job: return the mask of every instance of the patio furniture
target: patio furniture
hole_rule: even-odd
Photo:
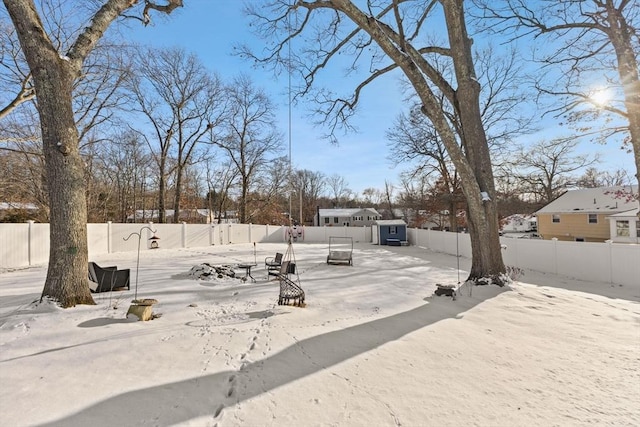
[[[250,278],[252,282],[256,283],[256,281],[251,274],[251,268],[257,265],[255,264],[239,264],[238,263],[237,268],[246,270],[245,271],[245,275],[240,279],[245,282]]]
[[[105,267],[101,267],[94,262],[89,262],[88,267],[88,274],[90,282],[90,290],[95,293],[108,292],[118,290],[130,289],[130,269],[124,269],[118,270],[116,266]]]
[[[296,306],[304,306],[305,294],[300,285],[289,278],[289,274],[295,274],[295,264],[288,261],[283,262],[280,270],[277,275],[280,285],[280,291],[278,301],[278,305],[288,305],[291,303]]]
[[[329,236],[329,254],[326,259],[327,264],[347,264],[351,266],[353,265],[352,255],[353,251],[353,241],[352,237]]]
[[[278,252],[274,257],[269,257],[265,258],[265,268],[267,271],[267,279],[270,276],[276,276],[278,273],[282,264],[283,254]]]

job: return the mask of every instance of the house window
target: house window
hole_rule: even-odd
[[[327,224],[329,223],[329,218],[327,217],[324,218],[324,223]]]
[[[630,236],[629,231],[629,221],[627,220],[618,220],[620,221],[616,221],[616,236],[621,237],[628,237]]]
[[[397,234],[397,227],[395,226],[390,226],[389,231],[390,234]]]
[[[336,225],[339,221],[339,218],[338,217],[334,217],[334,222]]]
[[[591,224],[596,224],[598,223],[597,214],[588,214],[588,223]]]
[[[556,214],[553,214],[552,217],[552,222],[555,223],[560,223],[560,215]]]

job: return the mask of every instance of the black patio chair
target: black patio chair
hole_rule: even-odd
[[[277,276],[280,270],[282,262],[283,257],[283,253],[276,253],[274,257],[269,257],[265,258],[265,268],[267,271],[267,279],[270,276]]]
[[[92,292],[96,293],[107,292],[117,290],[130,289],[130,269],[124,269],[118,270],[116,266],[105,267],[101,267],[94,262],[89,262],[88,267],[89,280],[96,286],[90,286]]]

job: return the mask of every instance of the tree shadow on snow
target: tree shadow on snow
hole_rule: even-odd
[[[40,427],[61,427],[94,425],[101,421],[114,425],[135,425],[150,420],[155,426],[168,426],[186,422],[192,419],[209,416],[214,421],[221,416],[225,407],[229,407],[338,364],[444,319],[461,318],[464,312],[507,289],[483,286],[484,292],[475,292],[473,297],[462,297],[454,301],[447,297],[425,298],[428,303],[411,310],[357,325],[311,337],[297,342],[277,353],[255,362],[246,361],[239,370],[229,370],[199,377],[126,392],[93,404],[82,410],[58,420],[40,424]],[[260,318],[268,313],[253,313]]]

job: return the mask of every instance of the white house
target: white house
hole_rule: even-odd
[[[514,214],[504,218],[500,221],[501,225],[501,230],[505,233],[521,233],[532,232],[537,231],[537,220],[535,215],[518,214]]]
[[[381,215],[373,208],[349,208],[345,209],[318,209],[314,223],[314,225],[321,226],[371,226],[376,221],[381,219]]]

